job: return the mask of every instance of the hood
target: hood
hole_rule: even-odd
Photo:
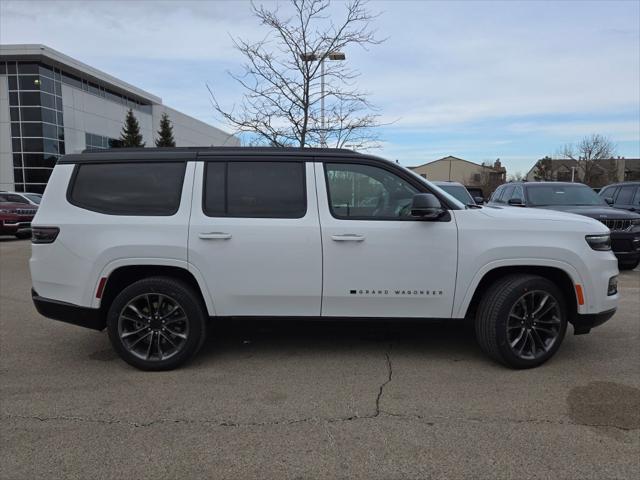
[[[536,208],[512,207],[490,206],[484,206],[481,211],[488,216],[496,218],[503,218],[514,219],[558,221],[562,222],[573,221],[588,224],[593,224],[592,220],[585,218],[581,218],[569,212],[564,212],[552,210]]]
[[[632,212],[607,206],[582,206],[559,205],[555,206],[536,207],[540,209],[566,212],[585,216],[599,220],[611,219],[620,220],[630,220],[640,218],[640,215]]]

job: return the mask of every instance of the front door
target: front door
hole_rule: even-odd
[[[322,315],[342,317],[392,317],[449,318],[452,312],[457,264],[457,229],[453,215],[447,215],[445,221],[421,221],[410,216],[410,205],[414,194],[428,187],[415,184],[389,168],[363,163],[328,163],[315,163],[322,237],[323,259],[323,290]]]
[[[189,263],[198,269],[205,280],[213,300],[216,316],[320,316],[322,268],[320,234],[313,164],[289,159],[275,160],[235,159],[231,161],[217,160],[197,163],[189,231]]]

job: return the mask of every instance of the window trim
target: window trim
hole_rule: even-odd
[[[322,164],[329,211],[332,217],[337,220],[392,221],[397,221],[401,222],[414,221],[426,221],[419,217],[380,217],[358,216],[347,217],[337,216],[333,209],[327,171],[327,164],[352,165],[365,165],[370,167],[379,168],[395,175],[416,189],[418,193],[431,193],[439,200],[443,209],[445,210],[446,214],[434,221],[439,222],[451,221],[450,206],[438,195],[425,186],[414,181],[409,175],[403,176],[404,172],[398,171],[383,164],[361,160],[352,159],[334,161],[334,159],[323,159]]]
[[[169,213],[156,213],[124,212],[115,213],[110,211],[88,206],[80,202],[73,200],[72,195],[80,168],[84,165],[103,165],[144,164],[152,164],[156,162],[131,160],[132,161],[122,161],[116,162],[105,161],[103,162],[93,162],[85,164],[81,163],[75,165],[67,187],[66,196],[67,202],[81,209],[111,216],[160,217],[170,217],[176,215],[182,204],[182,199],[187,162],[179,160],[173,161],[167,161],[157,162],[162,164],[171,163],[182,164],[183,166],[181,177],[179,182],[180,186],[179,192],[180,200],[174,210]]]
[[[252,157],[236,158],[231,157],[210,159],[203,159],[204,166],[202,178],[202,188],[201,209],[203,214],[209,218],[240,218],[263,219],[284,219],[291,220],[300,219],[306,217],[309,210],[309,204],[307,190],[307,170],[306,166],[309,161],[308,159],[298,158],[282,160],[280,156],[267,159],[257,156]],[[304,207],[301,215],[291,216],[263,216],[241,215],[232,215],[228,214],[228,175],[230,163],[239,163],[241,162],[264,163],[296,163],[300,165],[302,172]],[[207,174],[209,163],[225,163],[225,177],[224,181],[225,197],[225,215],[212,215],[208,212],[206,207],[207,189]]]

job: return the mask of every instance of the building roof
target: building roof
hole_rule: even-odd
[[[602,168],[599,162],[613,160],[623,160],[625,163],[625,170],[632,171],[640,171],[640,158],[626,158],[622,157],[620,158],[600,159],[595,161],[595,166]],[[579,162],[574,159],[562,158],[560,159],[551,159],[552,163],[552,170],[560,170],[562,167],[570,172],[572,167],[579,167]],[[537,166],[540,161],[544,160],[544,158],[536,161],[525,176],[529,176]]]
[[[161,98],[110,75],[42,44],[6,44],[0,46],[0,58],[2,61],[15,60],[29,60],[46,63],[57,67],[72,74],[90,77],[100,83],[107,84],[111,87],[150,103],[162,104]]]
[[[492,170],[496,170],[490,165],[484,165],[450,155],[416,166],[408,167],[411,169],[416,169],[434,163],[442,161],[451,161],[453,160],[465,162],[474,165],[474,166],[487,168]]]

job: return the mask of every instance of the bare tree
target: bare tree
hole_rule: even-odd
[[[606,183],[609,175],[608,171],[611,167],[603,161],[612,159],[616,151],[616,147],[614,143],[606,137],[598,134],[593,134],[585,137],[576,145],[571,144],[565,145],[562,151],[562,155],[566,158],[576,160],[581,171],[581,178],[582,182],[592,186],[599,186],[595,183]]]
[[[519,182],[523,180],[524,178],[524,176],[522,172],[518,171],[518,172],[509,175],[507,181],[510,182]]]
[[[537,181],[549,181],[553,180],[553,162],[552,157],[546,156],[539,160],[534,167],[533,172],[534,179]]]
[[[277,7],[271,10],[252,4],[252,11],[262,25],[269,29],[269,35],[254,44],[241,39],[234,39],[235,48],[243,54],[245,61],[241,74],[228,73],[245,91],[242,101],[228,110],[221,105],[210,88],[213,107],[237,133],[248,132],[257,136],[253,144],[306,147],[325,144],[337,147],[365,148],[377,145],[378,137],[373,128],[379,126],[378,117],[366,94],[354,87],[358,73],[348,67],[348,62],[330,60],[349,46],[365,47],[379,43],[371,24],[377,16],[368,11],[364,0],[352,0],[347,4],[344,18],[336,24],[329,16],[330,0],[291,0],[292,15],[281,14]],[[324,123],[321,118],[324,105]]]

